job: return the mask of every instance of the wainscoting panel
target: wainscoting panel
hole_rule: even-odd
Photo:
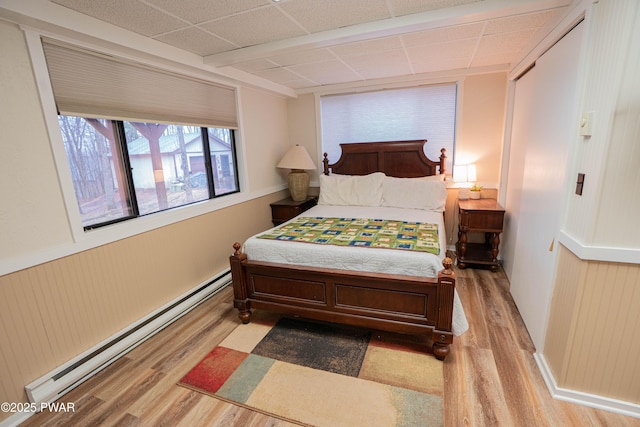
[[[0,277],[0,344],[0,398],[0,402],[28,402],[25,385],[58,367],[111,336],[116,334],[169,302],[228,268],[228,257],[233,251],[232,244],[271,226],[269,203],[283,197],[280,192],[242,204],[217,211],[70,256]],[[0,414],[1,421],[12,414]]]
[[[574,332],[574,328],[576,313],[580,305],[579,292],[579,286],[584,278],[584,271],[586,267],[581,260],[563,246],[559,244],[558,251],[558,270],[551,305],[551,310],[543,352],[557,382],[560,378],[560,374],[566,370],[567,356],[567,343]]]
[[[558,387],[598,395],[640,405],[640,360],[637,356],[640,352],[640,265],[597,261],[582,261],[561,245],[560,261],[561,271],[557,278],[545,346],[545,356],[555,377]]]

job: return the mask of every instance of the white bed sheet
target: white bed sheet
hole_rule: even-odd
[[[442,260],[446,255],[446,240],[444,223],[442,213],[413,209],[406,209],[386,207],[338,206],[328,205],[318,205],[300,215],[307,217],[346,217],[412,221],[439,224],[440,255],[436,255],[422,252],[378,248],[344,247],[332,245],[322,245],[300,242],[288,242],[252,237],[244,243],[244,250],[249,260],[279,263],[304,265],[323,268],[333,268],[356,271],[362,271],[428,277],[437,277],[437,273],[443,268]],[[457,291],[454,295],[453,326],[453,334],[460,335],[469,328]]]

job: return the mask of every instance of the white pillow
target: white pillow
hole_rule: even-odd
[[[320,174],[320,192],[318,204],[323,205],[356,206],[380,206],[382,202],[382,183],[385,177],[384,173],[378,172],[367,175],[360,176],[354,175],[340,175],[336,174],[328,175]]]
[[[447,194],[445,181],[421,178],[403,178],[385,177],[382,186],[383,199],[382,206],[391,207],[395,207],[426,210],[431,211],[444,212]]]

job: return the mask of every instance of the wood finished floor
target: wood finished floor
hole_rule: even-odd
[[[640,420],[552,399],[533,359],[534,348],[508,290],[508,282],[503,272],[494,273],[484,270],[467,269],[458,273],[457,288],[469,321],[470,329],[456,340],[444,365],[444,409],[446,426],[640,426]],[[60,399],[75,404],[75,413],[40,413],[27,420],[23,426],[181,426],[289,426],[293,424],[233,405],[176,385],[179,379],[240,323],[232,306],[232,289],[226,288],[210,299]]]

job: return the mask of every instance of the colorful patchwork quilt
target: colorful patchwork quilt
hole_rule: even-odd
[[[440,251],[437,224],[391,220],[354,218],[298,217],[292,221],[258,236],[258,238],[332,245],[411,250],[427,252],[438,255]]]

